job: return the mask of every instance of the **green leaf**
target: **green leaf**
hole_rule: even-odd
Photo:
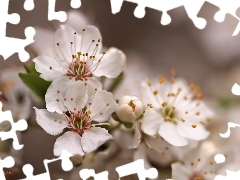
[[[19,73],[20,80],[21,79],[24,83],[24,84],[30,88],[34,93],[44,101],[45,101],[45,95],[47,90],[51,83],[50,81],[45,81],[44,79],[40,78],[38,74],[34,73]]]
[[[28,66],[25,64],[23,64],[24,67],[27,73],[32,73],[41,74],[37,72],[35,68],[35,63],[34,62],[32,63]]]
[[[108,90],[109,92],[113,92],[120,84],[124,78],[124,76],[123,72],[121,73],[119,73],[121,74],[114,79],[113,80],[111,85],[109,89]]]

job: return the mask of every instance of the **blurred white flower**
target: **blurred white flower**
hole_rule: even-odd
[[[165,141],[164,139],[160,137],[154,138],[145,134],[142,134],[142,142],[139,146],[139,147],[134,154],[134,158],[137,159],[145,159],[146,168],[151,168],[150,164],[153,164],[160,167],[166,167],[170,165],[170,164],[174,162],[183,160],[182,158],[193,149],[197,147],[198,143],[195,141],[191,141],[185,146],[180,147],[174,146]]]
[[[195,84],[190,84],[190,89],[185,81],[186,80],[173,78],[169,83],[164,76],[159,79],[159,83],[152,85],[152,83],[147,81],[143,81],[141,85],[141,94],[140,96],[142,101],[147,108],[144,115],[142,123],[142,127],[143,132],[151,136],[155,136],[159,134],[164,139],[169,143],[175,146],[184,146],[188,144],[188,139],[199,141],[205,139],[209,136],[209,132],[204,127],[205,123],[210,120],[213,115],[212,111],[199,99],[203,96],[202,95],[199,89]]]
[[[143,115],[144,108],[143,104],[139,99],[138,97],[134,96],[125,96],[120,99],[118,104],[119,104],[118,108],[117,108],[116,112],[121,121],[126,122],[134,122],[142,113]]]
[[[17,73],[24,72],[23,68],[16,67],[12,67],[10,68],[6,68],[2,71],[0,73],[0,86],[1,84],[0,90],[3,94],[0,94],[0,98],[3,103],[3,108],[6,110],[11,110],[13,117],[14,120],[21,119],[26,119],[30,116],[31,100],[29,96],[30,92],[29,91],[26,87],[21,81]]]
[[[230,165],[231,161],[234,157],[229,154],[225,154],[225,162],[221,163],[217,163],[214,159],[214,158],[216,154],[205,154],[204,151],[199,151],[199,149],[196,149],[186,155],[185,156],[182,162],[173,163],[172,166],[172,180],[213,180],[215,176],[221,174],[225,174],[225,172],[226,168]]]
[[[57,135],[61,133],[66,127],[70,131],[65,132],[62,136],[58,137],[55,143],[54,148],[54,155],[59,156],[64,148],[68,151],[73,154],[85,155],[83,153],[88,153],[95,150],[104,143],[108,140],[112,138],[106,129],[98,127],[96,126],[108,124],[104,123],[115,110],[117,106],[116,102],[113,100],[113,96],[111,93],[101,90],[96,92],[89,103],[87,103],[87,98],[85,92],[85,85],[83,81],[76,81],[68,84],[68,88],[64,99],[64,103],[65,107],[62,111],[62,114],[49,112],[45,109],[40,109],[35,108],[36,112],[36,120],[41,127],[48,133],[52,135]]]

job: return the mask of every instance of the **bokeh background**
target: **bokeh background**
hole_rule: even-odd
[[[139,19],[134,16],[133,12],[137,5],[129,2],[124,2],[120,12],[114,15],[111,12],[110,0],[82,0],[82,6],[76,11],[80,11],[89,17],[90,21],[100,29],[103,39],[103,44],[108,47],[114,46],[124,51],[127,56],[127,70],[135,69],[131,75],[133,79],[137,77],[157,77],[164,74],[169,75],[170,68],[174,68],[177,72],[177,76],[185,78],[189,82],[193,82],[199,85],[203,92],[205,98],[218,99],[222,103],[228,103],[229,99],[239,98],[231,93],[231,86],[236,82],[240,83],[240,35],[232,37],[234,30],[238,23],[237,19],[230,15],[227,15],[225,21],[221,23],[216,22],[212,16],[220,9],[206,2],[200,11],[199,16],[207,19],[207,25],[205,29],[201,30],[197,29],[188,17],[184,7],[180,7],[170,11],[169,14],[172,18],[171,23],[166,26],[160,25],[161,12],[146,8],[146,14],[144,18]],[[54,157],[52,152],[54,143],[56,138],[46,133],[40,128],[34,128],[30,127],[23,135],[24,150],[23,152],[23,164],[32,164],[34,168],[34,174],[44,173],[45,169],[42,163],[43,159],[51,159]],[[59,22],[55,21],[49,22],[47,18],[48,0],[35,1],[35,8],[31,11],[25,11],[23,8],[24,0],[10,0],[9,13],[18,13],[21,17],[21,22],[17,25],[7,24],[7,36],[12,37],[24,38],[24,29],[28,26],[38,26],[51,29]],[[17,54],[15,54],[5,61],[0,55],[0,71],[12,66],[22,66]],[[64,177],[67,173],[61,170],[60,162],[50,164],[50,171],[53,179]],[[56,11],[62,10],[66,12],[71,9],[70,4],[70,0],[57,0],[56,5]],[[24,176],[20,170],[16,175],[11,175],[12,180],[17,177],[24,178]],[[34,56],[29,47],[25,49],[31,53],[31,60]],[[240,15],[240,11],[235,13]]]

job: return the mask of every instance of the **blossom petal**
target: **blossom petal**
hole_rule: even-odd
[[[89,23],[87,17],[87,16],[80,12],[76,10],[71,10],[67,13],[67,17],[68,16],[66,21],[65,24],[71,27],[77,31],[77,32],[81,32]],[[77,24],[76,22],[77,19]]]
[[[66,107],[64,105],[64,97],[67,90],[67,82],[70,81],[68,77],[65,76],[52,82],[48,89],[47,90],[45,97],[46,105],[47,110],[51,112],[56,112],[60,114],[64,113],[63,112],[63,111],[67,111]]]
[[[54,32],[45,28],[37,27],[35,27],[36,35],[35,33],[34,40],[36,41],[29,46],[39,55],[45,55],[50,56],[54,55],[54,49],[52,45],[53,40],[53,36]]]
[[[71,112],[78,110],[82,110],[82,108],[84,108],[87,101],[88,96],[87,92],[87,88],[85,82],[83,81],[73,81],[75,82],[71,82],[67,83],[68,85],[65,97],[65,101],[64,101],[66,106],[68,110],[73,111]]]
[[[103,76],[110,78],[114,78],[118,76],[123,70],[124,66],[124,57],[123,52],[117,49],[112,47],[106,53],[101,60],[101,62],[98,62],[102,55],[98,54],[100,55],[96,56],[96,59],[93,66],[97,66],[96,70],[94,72],[93,70],[93,75],[98,77]]]
[[[93,127],[83,133],[81,140],[81,142],[84,152],[89,153],[95,150],[103,144],[108,140],[112,139],[112,137],[108,132],[106,129],[97,127]]]
[[[172,179],[185,180],[189,179],[191,175],[191,173],[194,173],[189,166],[184,165],[178,162],[176,163],[174,163],[171,165],[172,169]]]
[[[152,136],[156,135],[159,129],[160,124],[163,122],[163,118],[162,117],[156,110],[152,108],[148,108],[148,110],[147,108],[144,114],[144,117],[143,117],[141,129],[143,130],[143,132],[151,136]]]
[[[36,115],[36,120],[39,125],[48,133],[52,135],[56,135],[60,134],[63,130],[65,128],[68,126],[68,121],[65,117],[64,115],[61,115],[57,113],[53,113],[49,112],[45,109],[38,109],[34,107]]]
[[[186,138],[198,141],[206,139],[209,135],[210,134],[209,131],[206,130],[204,126],[200,124],[196,124],[196,127],[194,128],[190,125],[185,124],[183,123],[179,123],[178,128],[177,128],[179,133],[182,136]]]
[[[93,77],[89,77],[86,81],[87,85],[87,91],[88,91],[87,93],[89,97],[89,98],[93,96],[96,92],[96,91],[101,90],[102,90],[102,86],[101,82],[97,80],[97,79]]]
[[[66,150],[72,154],[74,155],[78,154],[82,156],[84,155],[84,154],[81,143],[81,137],[78,133],[69,131],[67,132],[66,132],[61,136],[57,138],[55,143],[54,146],[54,155],[56,156],[60,156],[62,152],[62,150]]]
[[[61,64],[54,59],[54,58],[42,55],[43,56],[39,56],[33,59],[33,62],[35,62],[35,67],[38,72],[41,73],[40,77],[48,81],[53,81],[57,79],[67,73],[67,68],[66,68]]]
[[[101,91],[97,91],[93,98],[89,107],[89,109],[91,112],[90,116],[94,121],[101,122],[107,121],[112,113],[114,112],[117,107],[117,103],[115,102],[113,98],[113,94],[104,90],[99,90]]]
[[[76,53],[76,49],[79,49],[80,43],[78,42],[81,42],[81,39],[78,34],[75,34],[76,31],[70,27],[66,25],[61,25],[59,29],[55,32],[54,37],[54,46],[56,55],[59,60],[64,61],[68,64],[72,62],[72,55],[75,55]]]
[[[147,80],[144,80],[141,84],[140,98],[143,103],[147,108],[148,104],[151,104],[155,109],[159,109],[160,107],[160,102],[158,102],[157,96],[154,95],[153,91],[150,86],[152,86],[148,84]]]
[[[82,45],[79,47],[81,48],[77,50],[83,53],[83,54],[88,53],[90,57],[91,56],[95,56],[95,52],[96,54],[100,52],[102,47],[102,38],[100,32],[97,27],[89,25],[89,26],[86,27],[84,31],[82,31],[79,35],[81,39],[80,43],[78,44]],[[95,40],[94,41],[94,42],[91,41]],[[97,41],[100,40],[100,42]],[[98,44],[98,46],[95,45]]]
[[[162,123],[160,127],[158,133],[159,131],[159,135],[163,137],[167,142],[175,146],[184,146],[188,144],[188,141],[178,133],[177,128],[178,127],[174,124],[170,122],[164,122],[166,123]]]

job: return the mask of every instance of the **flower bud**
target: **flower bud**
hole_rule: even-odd
[[[144,109],[143,103],[137,98],[139,97],[131,96],[123,96],[119,101],[119,105],[116,111],[117,114],[120,120],[124,122],[133,122],[143,113]]]

